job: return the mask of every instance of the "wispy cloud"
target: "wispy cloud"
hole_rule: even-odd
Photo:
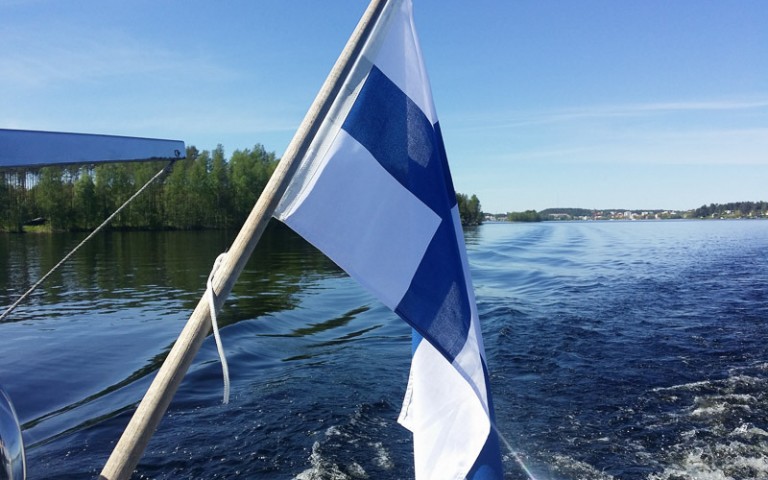
[[[614,121],[621,118],[637,118],[692,113],[744,113],[765,110],[768,115],[768,97],[750,99],[724,99],[693,101],[637,103],[567,107],[560,109],[551,109],[528,111],[495,111],[478,113],[456,114],[450,119],[463,129],[507,129],[532,126],[587,122]]]
[[[0,83],[17,88],[40,88],[60,83],[85,83],[99,81],[119,76],[124,77],[153,75],[163,77],[179,76],[193,70],[203,78],[205,74],[214,75],[219,79],[235,76],[236,72],[199,55],[193,58],[188,52],[180,52],[149,44],[141,40],[117,31],[107,30],[85,32],[64,26],[49,27],[45,33],[18,29],[6,29],[0,36],[0,42],[5,46],[0,51]]]
[[[555,140],[553,145],[545,141],[505,151],[489,152],[483,160],[499,167],[517,164],[568,165],[594,166],[611,164],[636,165],[715,165],[768,166],[768,128],[758,128],[703,130],[696,130],[680,132],[636,132],[610,136],[602,134]]]
[[[761,109],[768,108],[768,97],[748,100],[720,100],[702,101],[654,103],[630,105],[626,110],[633,111],[652,111],[665,112],[710,110],[714,111],[727,110],[742,110]]]
[[[768,165],[768,97],[670,102],[658,102],[577,107],[508,114],[504,112],[462,117],[461,123],[449,118],[444,130],[454,143],[467,150],[464,155],[482,155],[483,161],[500,168],[510,164],[541,163],[551,165],[641,164],[652,165]]]

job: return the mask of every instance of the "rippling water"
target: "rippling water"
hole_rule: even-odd
[[[768,221],[665,221],[519,224],[490,224],[465,233],[485,338],[499,427],[514,452],[504,457],[508,479],[768,479]],[[232,377],[232,403],[221,405],[222,381],[214,341],[207,339],[138,467],[135,478],[394,479],[413,477],[410,435],[395,422],[408,376],[410,329],[318,253],[288,231],[270,229],[248,265],[219,319]],[[229,234],[218,232],[128,233],[102,234],[0,327],[0,382],[15,401],[28,449],[29,479],[68,479],[96,477],[154,374],[201,295],[213,260],[232,242]],[[0,305],[8,304],[79,241],[79,235],[0,235]]]

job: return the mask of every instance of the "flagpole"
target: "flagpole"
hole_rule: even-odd
[[[301,159],[305,154],[360,52],[382,12],[387,0],[372,0],[358,24],[286,150],[276,169],[230,248],[213,281],[213,288],[216,293],[217,307],[225,301],[264,231],[279,201],[286,189]],[[210,316],[209,303],[204,295],[196,307],[127,426],[99,476],[100,480],[125,480],[129,479],[203,341],[210,330]]]

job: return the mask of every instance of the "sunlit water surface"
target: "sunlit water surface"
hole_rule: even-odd
[[[665,221],[516,224],[490,224],[465,232],[485,340],[499,429],[515,452],[504,456],[508,479],[768,479],[768,221]],[[314,249],[284,229],[269,229],[218,318],[232,377],[232,402],[223,406],[221,369],[212,337],[207,339],[140,463],[133,478],[396,479],[413,477],[410,434],[395,422],[407,380],[411,342],[409,328]],[[233,240],[230,232],[123,232],[100,235],[0,326],[0,382],[16,404],[27,446],[29,479],[96,478],[136,405],[203,292],[212,262]],[[0,306],[9,304],[81,239],[82,235],[0,235]]]

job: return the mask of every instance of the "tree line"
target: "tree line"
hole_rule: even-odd
[[[540,222],[543,220],[542,215],[535,210],[527,210],[523,212],[507,212],[507,220],[514,222]]]
[[[697,218],[703,218],[725,216],[731,215],[748,217],[753,216],[764,216],[768,215],[768,202],[764,201],[753,202],[751,201],[744,201],[742,202],[734,202],[722,204],[717,204],[713,203],[709,205],[703,205],[693,211],[693,216]]]
[[[212,151],[200,151],[192,145],[186,149],[187,158],[176,162],[165,178],[152,184],[111,222],[110,227],[116,229],[194,229],[235,227],[243,223],[274,170],[278,158],[258,143],[254,148],[234,151],[229,159],[225,158],[224,148],[220,145]],[[168,163],[163,161],[112,163],[89,166],[53,166],[30,170],[16,170],[2,173],[5,178],[0,180],[0,228],[9,231],[21,231],[24,225],[44,223],[52,230],[90,230],[97,226]]]
[[[275,169],[278,158],[258,143],[251,149],[235,150],[228,160],[221,144],[211,151],[200,151],[193,146],[187,148],[185,160],[176,161],[169,173],[161,180],[155,181],[109,223],[111,229],[213,229],[238,228],[244,222]],[[114,163],[85,166],[51,166],[28,170],[0,171],[0,230],[21,232],[25,226],[41,224],[45,230],[62,231],[93,230],[168,163],[163,161]],[[479,225],[483,216],[478,197],[456,194],[462,225]]]

